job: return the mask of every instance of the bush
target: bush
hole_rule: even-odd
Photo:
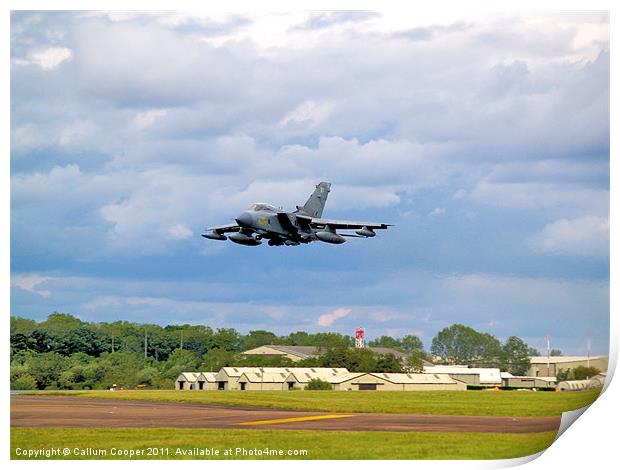
[[[11,382],[11,390],[33,390],[37,388],[35,379],[31,375],[27,374],[23,374],[18,376],[13,380]]]
[[[320,379],[315,378],[310,380],[306,388],[306,390],[332,390],[332,387],[330,383],[326,381],[324,381]]]

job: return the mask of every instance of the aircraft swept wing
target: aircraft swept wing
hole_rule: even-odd
[[[306,224],[313,228],[324,228],[328,226],[333,229],[361,229],[365,228],[373,230],[376,229],[386,229],[393,225],[391,224],[368,222],[362,222],[343,220],[314,218],[296,214],[296,217],[301,223]]]
[[[376,236],[375,229],[386,229],[393,224],[331,219],[322,218],[323,209],[332,184],[325,182],[320,182],[316,187],[314,192],[303,206],[296,206],[296,210],[292,212],[286,212],[272,205],[264,203],[254,203],[245,211],[235,218],[236,224],[231,224],[209,227],[202,236],[209,239],[218,240],[230,240],[239,244],[253,246],[261,244],[263,239],[267,239],[270,246],[293,245],[305,244],[317,240],[334,244],[340,244],[345,242],[345,237],[371,238]],[[338,234],[336,230],[355,230],[355,234],[343,233]],[[233,232],[230,236],[223,235]]]

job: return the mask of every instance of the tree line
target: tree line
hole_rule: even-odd
[[[72,389],[107,388],[115,384],[121,387],[171,388],[175,378],[183,371],[216,371],[225,366],[285,367],[345,367],[354,372],[401,372],[422,370],[423,359],[438,363],[498,367],[516,374],[524,374],[529,367],[528,355],[539,355],[517,337],[510,337],[503,345],[493,336],[459,324],[444,329],[433,339],[430,353],[425,350],[422,342],[415,334],[396,339],[386,335],[370,341],[367,345],[397,349],[407,355],[403,362],[392,354],[378,355],[367,349],[353,349],[354,337],[332,332],[314,334],[300,331],[281,336],[265,330],[252,331],[244,335],[231,328],[214,329],[203,325],[169,325],[143,324],[124,321],[91,323],[64,313],[54,312],[43,322],[11,316],[10,336],[11,356],[11,389]],[[266,344],[315,346],[319,348],[319,356],[295,362],[283,357],[247,356],[240,353]]]

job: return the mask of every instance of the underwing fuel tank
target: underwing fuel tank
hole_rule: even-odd
[[[207,232],[202,234],[202,238],[203,237],[208,239],[224,241],[228,238],[222,234],[215,232]]]
[[[368,228],[368,227],[365,226],[360,229],[355,231],[355,233],[361,236],[368,237],[372,237],[376,236],[376,234],[373,230]]]
[[[249,246],[255,246],[259,245],[263,242],[255,238],[247,235],[243,233],[237,233],[228,237],[232,241],[238,244]]]
[[[327,243],[336,244],[341,244],[345,242],[345,238],[332,231],[320,231],[315,233],[316,237],[320,240]]]

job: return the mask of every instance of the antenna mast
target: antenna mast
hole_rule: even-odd
[[[550,371],[550,358],[551,352],[550,343],[550,339],[549,335],[546,336],[547,346],[547,377],[549,377],[551,376]]]

